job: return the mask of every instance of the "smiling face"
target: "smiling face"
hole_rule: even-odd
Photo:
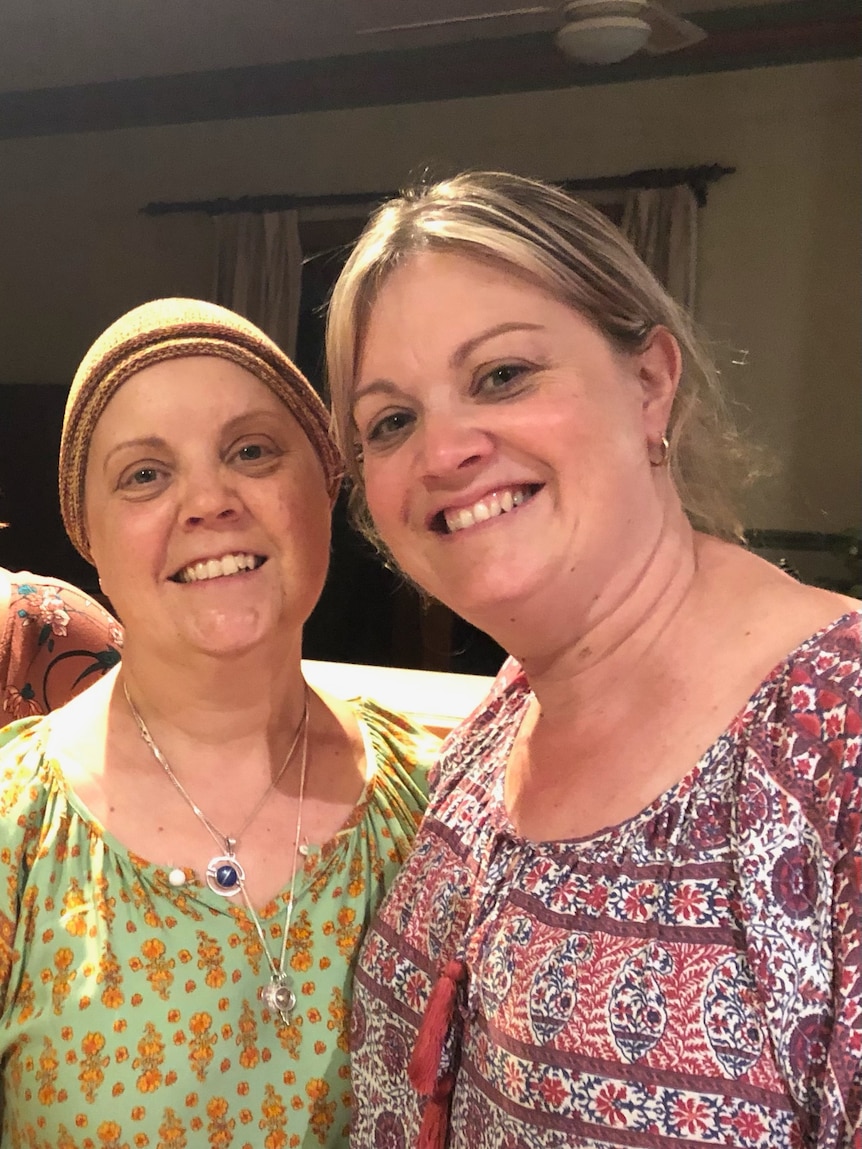
[[[520,606],[528,604],[553,612],[563,602],[586,612],[655,546],[672,492],[666,472],[650,467],[648,450],[664,433],[679,372],[677,344],[664,329],[656,329],[642,352],[624,356],[576,311],[502,268],[451,253],[415,254],[388,277],[376,299],[360,350],[353,408],[368,506],[380,535],[404,571],[423,588],[493,634],[517,621]]]
[[[102,585],[126,626],[128,651],[143,643],[176,653],[178,646],[217,655],[241,652],[271,637],[297,636],[321,593],[329,556],[330,506],[320,462],[304,432],[282,402],[258,379],[232,362],[212,357],[177,358],[145,368],[126,382],[109,402],[92,436],[85,485],[85,507],[88,536]]]

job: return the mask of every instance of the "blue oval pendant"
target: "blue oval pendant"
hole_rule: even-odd
[[[220,855],[211,859],[206,870],[206,879],[208,887],[214,892],[226,897],[233,897],[239,893],[245,876],[242,866],[233,855]]]

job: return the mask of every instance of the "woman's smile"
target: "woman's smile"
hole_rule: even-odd
[[[213,557],[197,560],[183,567],[170,577],[170,581],[182,584],[196,583],[231,577],[248,572],[254,572],[266,562],[266,556],[243,552],[231,552],[218,557]]]
[[[541,488],[541,484],[521,484],[497,489],[479,498],[467,505],[446,507],[431,518],[431,529],[442,534],[455,534],[510,513],[530,500]]]

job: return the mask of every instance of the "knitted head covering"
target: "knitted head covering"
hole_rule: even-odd
[[[221,306],[198,300],[177,298],[156,300],[134,308],[115,322],[95,341],[78,368],[67,399],[60,446],[59,473],[60,505],[65,528],[74,546],[87,561],[92,562],[84,521],[84,487],[90,443],[94,429],[111,398],[133,375],[151,365],[176,358],[211,356],[231,361],[261,380],[287,407],[307,435],[321,463],[330,498],[335,500],[342,473],[341,454],[329,434],[327,410],[307,379],[273,341],[248,320]]]

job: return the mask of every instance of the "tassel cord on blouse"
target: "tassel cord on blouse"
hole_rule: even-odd
[[[467,967],[465,962],[453,958],[444,965],[432,990],[421,1022],[408,1068],[408,1076],[415,1089],[426,1098],[417,1149],[444,1149],[448,1131],[450,1099],[455,1080],[455,1073],[449,1072],[440,1077],[440,1068],[444,1043],[452,1020],[460,986],[467,979]]]

